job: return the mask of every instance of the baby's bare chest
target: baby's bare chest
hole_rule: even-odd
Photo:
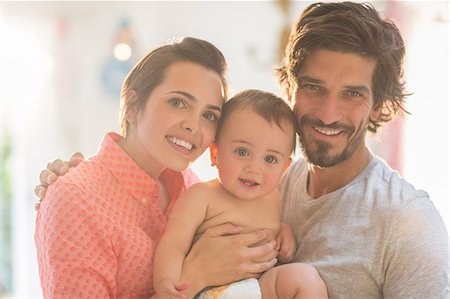
[[[278,231],[280,223],[280,211],[279,202],[267,200],[251,200],[249,201],[241,200],[239,201],[227,201],[211,203],[209,207],[204,221],[197,231],[197,235],[202,233],[210,227],[226,223],[230,223],[244,227],[244,232],[251,232],[260,229],[268,229],[272,230],[274,238]]]

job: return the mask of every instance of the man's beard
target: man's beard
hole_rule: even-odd
[[[299,118],[299,127],[298,131],[299,137],[299,143],[306,161],[316,166],[323,168],[332,167],[340,163],[349,159],[355,152],[360,144],[365,141],[366,128],[367,126],[360,127],[355,137],[348,142],[344,149],[339,153],[332,155],[328,153],[333,149],[334,144],[323,141],[314,140],[310,137],[308,141],[302,129],[305,125],[336,130],[344,130],[339,134],[344,134],[350,138],[357,129],[353,126],[345,125],[337,123],[334,123],[330,125],[326,125],[319,120],[314,120],[305,115]]]

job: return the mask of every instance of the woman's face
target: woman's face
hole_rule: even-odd
[[[214,71],[192,62],[183,61],[172,64],[167,70],[161,84],[156,87],[150,95],[144,107],[139,110],[132,119],[129,132],[123,144],[124,148],[139,166],[152,176],[157,177],[165,167],[177,171],[184,170],[188,165],[199,157],[214,139],[217,122],[221,114],[221,108],[224,102],[223,89],[220,76]]]

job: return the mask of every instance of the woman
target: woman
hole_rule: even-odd
[[[42,288],[45,297],[87,297],[91,298],[118,297],[148,297],[154,294],[152,281],[153,255],[174,203],[181,192],[197,180],[193,173],[185,169],[200,156],[213,140],[217,124],[226,95],[226,83],[224,76],[226,64],[222,53],[208,42],[192,38],[186,38],[181,41],[160,47],[147,54],[131,71],[124,82],[121,95],[121,135],[109,133],[104,137],[98,153],[50,186],[38,212],[35,235]],[[268,232],[260,231],[249,234],[222,237],[222,235],[239,233],[242,228],[229,225],[211,229],[193,247],[183,266],[182,277],[188,277],[189,285],[180,285],[180,289],[189,287],[195,293],[210,285],[219,285],[255,275],[273,266],[276,254],[273,241],[252,249],[248,246],[266,238]],[[203,267],[207,260],[208,268]]]

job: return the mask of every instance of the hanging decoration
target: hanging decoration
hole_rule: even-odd
[[[134,42],[131,29],[129,22],[125,17],[119,21],[118,30],[113,39],[112,51],[111,52],[107,62],[102,70],[102,76],[101,78],[102,84],[107,93],[116,98],[120,95],[122,84],[126,76],[133,66],[134,64],[134,50],[135,52]]]

